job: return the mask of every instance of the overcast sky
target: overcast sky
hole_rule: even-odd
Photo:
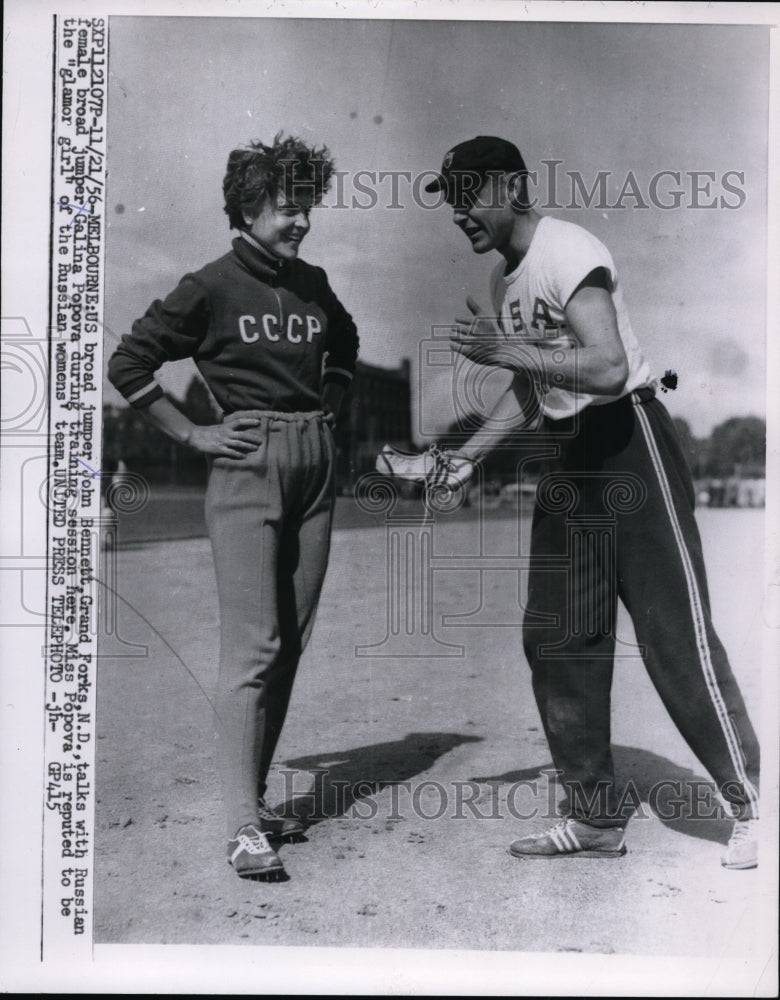
[[[601,171],[608,171],[607,205],[548,212],[581,224],[603,239],[615,258],[634,328],[656,375],[675,368],[680,388],[664,398],[672,413],[686,418],[698,436],[731,415],[765,415],[766,190],[768,62],[768,29],[752,27],[336,20],[112,17],[110,21],[109,164],[107,207],[106,355],[152,299],[165,295],[185,273],[226,252],[231,236],[220,197],[227,152],[255,137],[268,141],[280,129],[329,146],[344,177],[344,201],[369,199],[354,188],[357,171],[435,171],[449,146],[478,134],[499,134],[517,143],[530,170],[540,169],[539,196],[549,199],[544,160],[558,160],[559,204],[569,204],[569,173],[578,172],[590,189]],[[359,325],[364,361],[391,366],[412,359],[417,424],[429,429],[452,418],[450,369],[420,365],[432,328],[463,314],[467,291],[487,306],[486,279],[498,256],[476,257],[445,206],[435,210],[415,204],[410,183],[401,180],[395,205],[388,179],[375,187],[378,203],[370,209],[335,207],[335,192],[316,213],[301,256],[326,268],[332,285]],[[681,173],[682,207],[666,210],[651,204],[650,179],[663,169]],[[631,172],[645,207],[626,194],[622,208],[613,207]],[[677,182],[665,176],[657,191],[667,205]],[[692,170],[716,175],[695,195]],[[165,372],[168,386],[177,392],[187,376]]]

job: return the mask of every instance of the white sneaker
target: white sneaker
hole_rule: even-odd
[[[382,474],[413,482],[424,483],[427,487],[444,486],[454,490],[466,484],[473,476],[475,463],[468,459],[446,451],[433,444],[426,452],[418,453],[403,452],[386,443],[376,461],[376,470]]]
[[[758,819],[748,819],[746,820],[735,820],[732,833],[725,851],[720,861],[725,868],[736,870],[757,868],[758,860]]]

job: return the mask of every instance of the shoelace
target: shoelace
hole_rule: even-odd
[[[457,472],[455,461],[465,464],[469,464],[473,465],[478,464],[473,460],[468,458],[450,454],[435,444],[432,444],[428,450],[434,462],[436,471]]]
[[[259,799],[258,804],[258,812],[261,819],[274,821],[278,821],[282,819],[279,815],[272,811],[267,805],[263,799]]]
[[[272,850],[264,834],[257,831],[251,836],[244,834],[239,834],[236,839],[239,846],[250,855],[257,855],[266,853]]]
[[[741,843],[755,839],[756,835],[755,826],[755,820],[744,820],[736,822],[729,840],[729,847],[734,846]]]
[[[434,443],[429,447],[429,453],[433,460],[436,471],[441,471],[454,472],[454,463],[447,453]]]

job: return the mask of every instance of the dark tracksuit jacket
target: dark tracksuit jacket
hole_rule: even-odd
[[[113,385],[136,407],[144,407],[163,395],[153,375],[164,362],[192,357],[225,415],[241,410],[254,409],[291,413],[318,410],[322,382],[332,380],[347,386],[355,370],[358,342],[356,326],[331,289],[324,271],[299,259],[276,266],[245,238],[237,237],[229,253],[184,278],[164,300],[156,300],[122,340],[109,362],[108,376]]]

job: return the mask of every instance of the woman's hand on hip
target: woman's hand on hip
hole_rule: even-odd
[[[239,458],[254,451],[262,444],[263,438],[260,428],[262,422],[261,418],[249,414],[235,413],[227,416],[222,424],[194,427],[188,438],[187,443],[200,452],[216,456]]]

